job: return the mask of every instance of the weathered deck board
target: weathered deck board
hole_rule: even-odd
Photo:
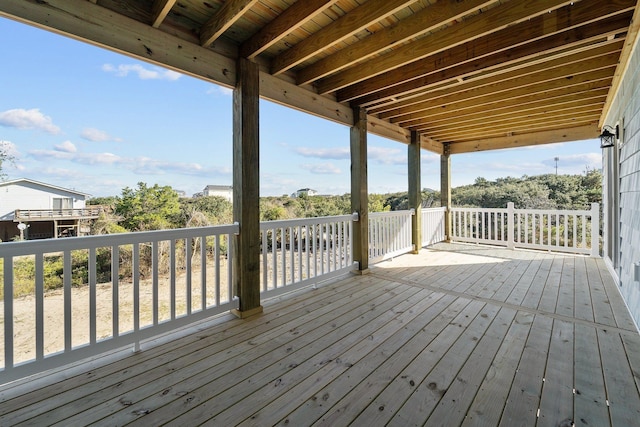
[[[159,425],[290,425],[423,425],[508,426],[561,425],[575,420],[576,425],[628,426],[640,419],[640,337],[601,260],[531,251],[517,251],[473,245],[440,244],[418,255],[407,255],[373,266],[369,275],[350,276],[329,285],[264,302],[265,313],[245,321],[225,316],[192,329],[194,333],[145,345],[142,352],[93,362],[85,371],[79,368],[0,387],[0,425]]]

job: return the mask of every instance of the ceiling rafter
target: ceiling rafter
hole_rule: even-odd
[[[523,134],[518,133],[489,138],[476,138],[475,140],[455,143],[450,145],[450,154],[457,154],[490,150],[495,149],[513,148],[537,145],[592,139],[594,135],[598,135],[599,131],[596,123],[576,126],[569,126],[563,129],[556,129],[536,131]]]
[[[328,93],[390,71],[429,56],[504,29],[519,22],[530,19],[571,3],[566,0],[538,0],[531,2],[515,1],[490,9],[484,13],[472,16],[462,22],[433,33],[426,37],[404,45],[388,53],[378,56],[369,67],[353,67],[332,76],[326,78],[319,82],[318,89],[320,93]],[[464,31],[459,31],[458,25],[464,25]]]
[[[426,117],[407,122],[406,126],[410,128],[429,123],[431,127],[435,128],[441,125],[471,123],[482,125],[488,117],[502,118],[507,117],[517,117],[523,113],[528,114],[536,109],[545,108],[551,109],[561,105],[566,105],[572,102],[584,100],[592,101],[594,97],[606,96],[609,86],[607,81],[600,81],[599,84],[587,84],[572,92],[565,91],[542,93],[499,101],[463,111],[459,113],[450,111],[445,114]]]
[[[449,133],[446,132],[433,134],[430,131],[430,136],[436,140],[443,142],[448,142],[452,145],[468,140],[483,138],[499,137],[504,136],[527,132],[536,132],[545,129],[549,129],[550,126],[560,129],[567,127],[571,127],[598,123],[599,112],[602,110],[602,106],[580,113],[572,113],[557,115],[552,114],[546,117],[534,119],[517,123],[507,123],[502,126],[490,127],[483,127],[481,131],[476,129],[466,132],[455,132],[455,130]]]
[[[286,9],[279,15],[241,45],[239,51],[239,56],[252,59],[283,38],[292,31],[298,28],[313,18],[327,8],[334,4],[339,0],[306,0],[302,1],[298,1]]]
[[[276,75],[286,71],[311,57],[319,51],[323,50],[342,41],[348,37],[374,23],[391,15],[404,8],[417,0],[369,0],[336,20],[331,24],[323,28],[274,58],[271,64],[271,73]]]
[[[220,8],[200,29],[200,42],[203,47],[209,46],[249,10],[258,0],[226,0]]]
[[[153,4],[152,13],[152,27],[158,28],[165,19],[176,2],[176,0],[155,0]]]
[[[595,44],[587,45],[574,51],[568,55],[564,52],[546,57],[543,61],[518,69],[480,79],[467,81],[445,89],[429,90],[418,96],[400,100],[394,103],[369,109],[370,114],[377,114],[384,119],[391,119],[406,115],[416,114],[428,109],[458,102],[467,102],[474,103],[477,98],[499,96],[503,90],[513,91],[519,89],[526,93],[528,86],[548,82],[552,82],[550,87],[560,88],[578,81],[582,82],[591,80],[590,76],[582,73],[585,71],[582,62],[614,53],[620,50],[623,40],[613,40]],[[598,78],[610,77],[608,71]]]
[[[547,56],[589,43],[596,43],[624,32],[630,16],[629,14],[614,17],[604,21],[596,22],[551,35],[541,40],[537,40],[466,62],[461,62],[457,65],[437,71],[428,75],[389,87],[376,81],[363,82],[372,86],[367,89],[360,87],[356,93],[355,88],[349,88],[349,93],[340,91],[338,95],[338,100],[343,101],[359,94],[367,94],[351,99],[352,103],[359,105],[367,105],[385,99],[409,94],[448,81],[459,80],[470,80],[476,78],[482,78],[491,73],[503,73],[513,69],[525,68],[530,62],[543,59]],[[462,48],[460,53],[466,55]],[[468,50],[472,46],[465,46]],[[381,86],[384,88],[375,90]]]
[[[483,112],[478,112],[464,116],[448,118],[441,117],[437,119],[427,119],[408,124],[407,127],[412,130],[422,128],[428,128],[432,133],[442,129],[455,129],[459,130],[470,129],[476,129],[480,126],[489,126],[495,123],[502,123],[506,121],[513,123],[524,117],[528,118],[543,114],[557,114],[561,112],[598,104],[603,105],[607,95],[608,87],[597,90],[585,91],[581,93],[543,99],[536,103],[525,104],[516,110],[509,108],[493,108]],[[489,122],[486,117],[491,117]]]
[[[383,29],[313,64],[302,69],[297,72],[297,84],[307,84],[362,61],[378,53],[408,41],[413,37],[420,36],[436,29],[447,23],[457,20],[470,13],[493,3],[498,0],[465,0],[467,1],[452,2],[442,1],[435,3],[388,28]]]
[[[604,80],[610,80],[612,70],[617,65],[612,55],[607,55],[598,61],[592,60],[587,60],[530,75],[526,80],[517,78],[482,87],[470,94],[470,98],[464,98],[464,94],[453,94],[449,97],[445,97],[438,102],[426,102],[415,106],[411,112],[392,118],[392,122],[401,124],[418,119],[448,112],[456,112],[461,113],[466,109],[490,104],[505,99],[536,95],[553,90],[562,90],[571,91],[571,88],[581,84]],[[580,68],[581,66],[594,68]]]

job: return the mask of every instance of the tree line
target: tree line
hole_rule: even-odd
[[[209,196],[194,198],[182,198],[169,186],[149,185],[141,182],[134,188],[125,187],[119,196],[101,197],[90,200],[90,204],[108,206],[106,213],[93,223],[93,234],[104,234],[225,224],[232,224],[232,203],[221,197]],[[599,170],[589,169],[582,174],[572,175],[546,175],[498,178],[493,182],[479,176],[473,184],[452,188],[452,205],[462,207],[505,208],[508,202],[514,202],[516,208],[539,209],[588,209],[591,203],[601,201],[602,191],[602,175]],[[350,194],[325,196],[275,197],[260,197],[260,217],[262,221],[350,214]],[[404,192],[369,195],[369,212],[404,210],[409,208],[408,194]],[[440,207],[440,192],[424,188],[422,192],[422,207]]]

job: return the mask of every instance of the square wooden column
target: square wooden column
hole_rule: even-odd
[[[237,64],[237,83],[233,93],[233,218],[240,226],[240,233],[232,238],[232,270],[234,294],[239,298],[239,308],[231,312],[242,318],[263,312],[260,303],[260,234],[259,211],[259,66],[246,59],[240,58]]]
[[[445,216],[445,233],[446,241],[449,242],[451,238],[451,171],[450,148],[449,143],[443,143],[443,153],[441,156],[441,172],[440,176],[441,180],[441,206],[446,207]]]
[[[367,167],[367,114],[364,108],[357,107],[353,109],[354,123],[350,133],[351,171],[351,210],[358,214],[359,221],[354,223],[353,234],[353,259],[359,263],[359,272],[368,271],[368,190]]]
[[[408,208],[416,210],[412,218],[412,235],[413,253],[418,254],[422,246],[421,205],[422,207],[421,182],[421,156],[420,137],[417,131],[412,131],[410,143],[408,147]]]

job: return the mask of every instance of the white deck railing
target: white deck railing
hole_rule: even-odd
[[[261,265],[262,283],[262,293],[270,296],[318,281],[318,279],[325,280],[356,268],[353,261],[352,244],[353,221],[358,219],[356,215],[337,216],[263,222],[260,224],[262,259]]]
[[[369,259],[371,263],[379,262],[411,251],[414,249],[412,242],[412,225],[411,218],[416,212],[412,209],[411,210],[387,212],[379,212],[369,214]]]
[[[231,260],[227,250],[232,234],[238,233],[238,225],[220,226],[34,241],[1,244],[3,301],[0,311],[4,325],[0,342],[0,383],[19,377],[130,345],[138,346],[141,341],[235,307],[231,291]]]
[[[444,241],[446,239],[445,226],[445,221],[446,207],[438,207],[436,208],[421,209],[422,221],[421,223],[422,227],[422,234],[421,243],[423,247]]]
[[[590,210],[545,210],[515,209],[513,203],[509,202],[507,209],[461,208],[451,208],[452,224],[451,239],[457,241],[502,245],[512,248],[528,248],[582,254],[588,254],[594,257],[599,257],[599,203],[593,203]]]

